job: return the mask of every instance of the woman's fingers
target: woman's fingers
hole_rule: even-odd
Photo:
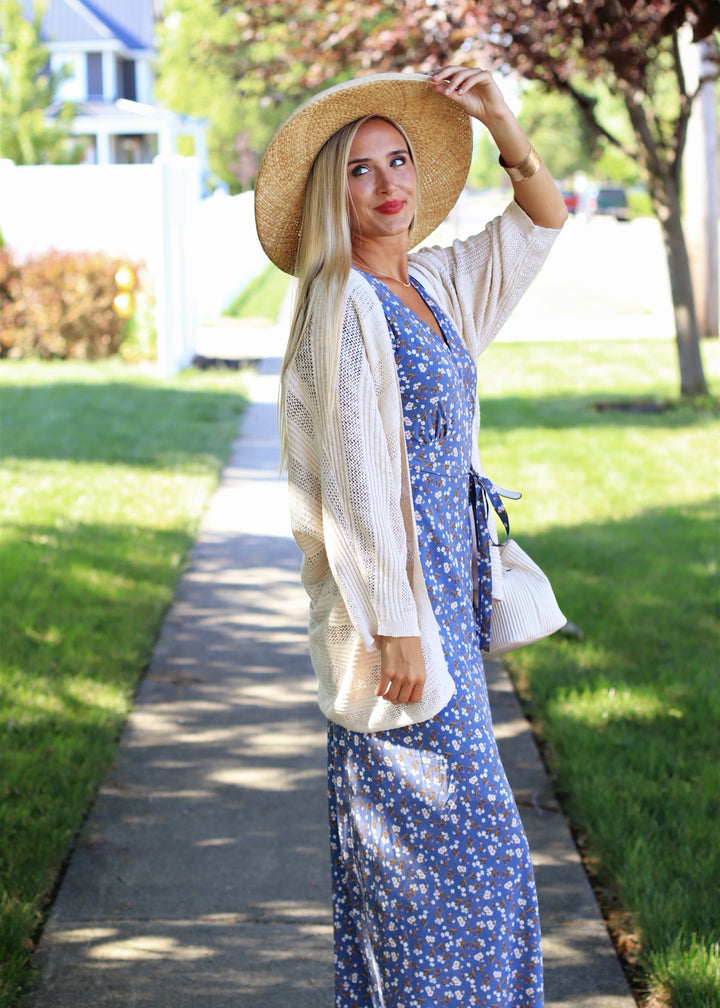
[[[438,90],[448,95],[455,93],[459,95],[463,94],[478,84],[486,84],[493,79],[490,71],[480,68],[454,67],[450,66],[441,69],[432,75],[432,79],[436,85]]]
[[[381,673],[376,695],[382,696],[391,703],[402,704],[418,702],[421,698],[426,674],[419,638],[409,637],[384,637],[380,639],[381,655]]]
[[[482,68],[451,67],[439,69],[431,78],[436,91],[463,107],[467,113],[485,123],[506,111],[505,101],[499,88],[490,71]]]

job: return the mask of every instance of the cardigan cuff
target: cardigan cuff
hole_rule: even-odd
[[[399,621],[379,621],[375,637],[421,637],[418,618],[414,615],[412,618],[398,622]]]

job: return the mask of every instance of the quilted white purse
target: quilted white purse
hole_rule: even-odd
[[[563,627],[567,621],[560,609],[548,578],[540,568],[509,534],[509,517],[499,497],[520,498],[520,493],[506,490],[496,485],[486,476],[472,472],[470,500],[475,514],[476,539],[489,557],[492,586],[491,603],[485,592],[476,599],[479,607],[476,618],[482,637],[484,654],[497,655],[522,647],[546,637]],[[496,512],[505,527],[507,538],[499,545],[496,541],[496,531],[492,510]],[[488,621],[490,631],[488,640],[487,628]]]
[[[490,645],[487,653],[491,655],[501,654],[537,641],[559,630],[567,621],[560,609],[548,578],[541,569],[519,545],[514,539],[508,538],[499,547],[502,583],[500,589],[493,579],[493,590]]]

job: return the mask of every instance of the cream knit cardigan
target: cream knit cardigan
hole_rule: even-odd
[[[292,532],[303,554],[302,581],[310,599],[309,632],[311,658],[318,678],[318,701],[327,718],[357,732],[374,732],[416,723],[435,716],[455,693],[422,574],[411,497],[400,394],[392,344],[382,306],[368,281],[354,269],[348,280],[336,379],[336,404],[330,412],[322,408],[316,389],[324,387],[329,355],[313,329],[306,335],[286,376],[285,393],[288,437],[288,479]],[[536,226],[515,202],[476,236],[447,248],[424,249],[410,256],[410,272],[451,319],[475,360],[488,345],[541,267],[558,232]],[[427,677],[420,702],[398,706],[374,695],[381,669],[377,636],[420,636]],[[477,447],[479,409],[475,405],[473,455],[476,470],[481,470]]]

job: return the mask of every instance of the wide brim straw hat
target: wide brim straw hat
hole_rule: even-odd
[[[285,273],[295,274],[306,182],[310,169],[323,144],[342,126],[368,115],[375,115],[393,120],[405,130],[413,149],[418,177],[418,209],[410,237],[411,248],[417,246],[434,231],[449,214],[465,185],[471,161],[473,141],[470,118],[461,106],[435,91],[428,75],[409,73],[389,73],[363,77],[331,87],[301,104],[288,118],[271,139],[259,168],[255,191],[255,216],[258,235],[267,257]]]

